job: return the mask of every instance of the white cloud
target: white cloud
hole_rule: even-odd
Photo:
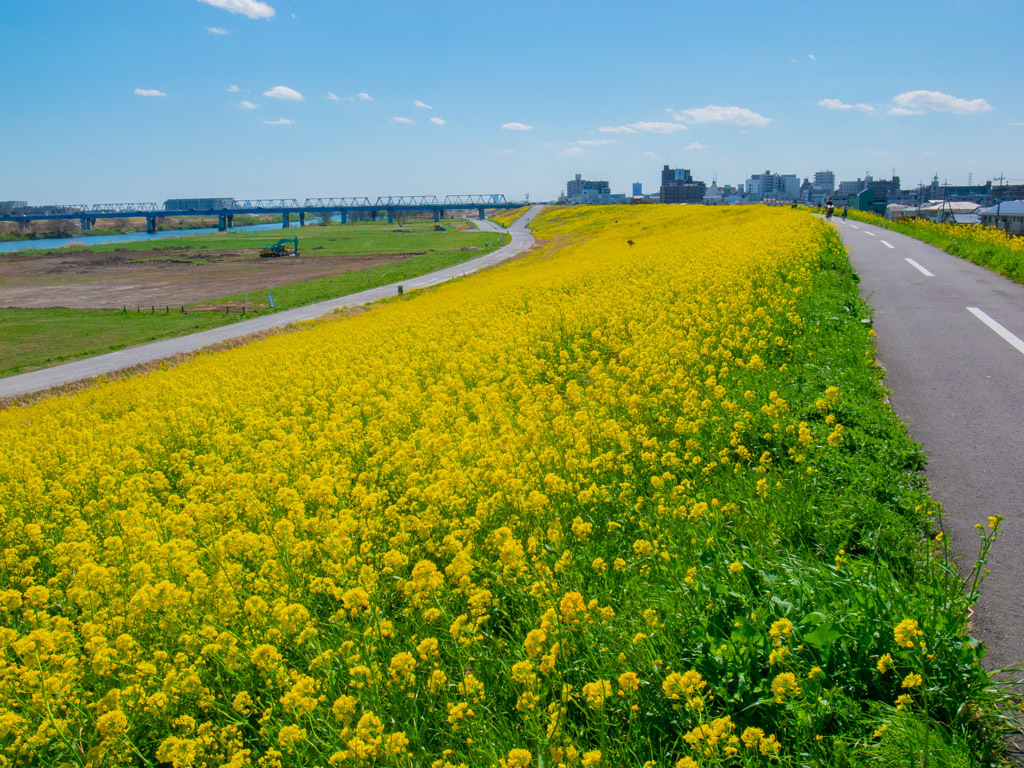
[[[809,58],[814,61],[816,61],[816,57],[812,54],[808,54]]]
[[[1024,126],[1024,122],[1018,121],[1014,121],[1009,123],[1010,126]]]
[[[508,155],[517,153],[514,149],[506,148],[504,149],[494,151],[498,154]]]
[[[687,126],[679,122],[653,121],[640,121],[638,122],[617,126],[603,126],[598,129],[600,132],[622,134],[632,134],[644,132],[663,134],[668,134],[682,130],[687,130]]]
[[[847,110],[856,109],[868,113],[875,113],[875,108],[867,103],[847,104],[838,99],[831,98],[827,98],[817,101],[818,105],[828,109],[839,110]]]
[[[340,98],[335,94],[331,92],[328,92],[324,99],[336,102],[340,101]]]
[[[238,85],[232,84],[225,90],[230,93],[236,93],[240,91],[241,90]]]
[[[642,153],[642,156],[652,158],[656,158],[658,157],[657,153],[651,152],[652,151],[647,151]]]
[[[993,108],[982,98],[967,100],[937,91],[917,90],[900,94],[893,98],[893,102],[896,106],[890,110],[890,114],[900,115],[921,114],[927,111],[949,112],[956,114],[974,114],[991,111]]]
[[[257,109],[259,106],[247,100],[242,100],[239,104],[239,108],[244,110],[248,110]]]
[[[367,93],[361,92],[356,95],[356,98],[360,101],[373,101],[373,97]]]
[[[217,27],[206,27],[206,30],[210,33],[216,35],[228,35],[229,31],[223,28]]]
[[[165,97],[166,93],[160,91],[155,89],[148,89],[136,88],[134,91],[135,95],[146,97]]]
[[[438,117],[431,117],[430,122],[438,126],[443,125],[447,122],[443,119]]]
[[[413,106],[429,110],[431,110],[434,108],[432,106],[418,99],[417,99],[412,102]]]
[[[267,120],[262,120],[263,124],[268,125],[289,125],[294,124],[294,120],[286,118],[282,118],[275,120],[271,121]]]
[[[413,120],[407,117],[400,116],[396,116],[391,118],[391,120],[397,123],[404,124],[410,124],[414,122]]]
[[[304,101],[302,94],[291,88],[279,85],[274,87],[267,91],[265,91],[263,95],[270,98],[293,101]]]
[[[257,0],[197,0],[200,2],[234,13],[244,15],[251,19],[271,18],[275,15],[275,11],[271,6],[264,2]]]
[[[584,150],[579,147],[570,147],[565,149],[558,153],[559,156],[580,156],[584,154]]]
[[[691,150],[699,150],[708,149],[709,147],[698,142],[693,142],[687,146],[686,149]]]
[[[573,142],[575,145],[582,146],[599,146],[618,143],[617,140],[611,139],[586,139]]]
[[[853,105],[843,103],[840,99],[827,98],[819,101],[817,105],[830,109],[848,110],[853,108]]]
[[[867,148],[866,147],[864,151],[875,156],[880,157],[888,157],[892,154],[884,151]]]
[[[701,108],[695,108],[671,112],[677,120],[699,124],[712,123],[752,126],[766,126],[771,123],[772,119],[761,115],[747,108],[734,106],[709,105]]]
[[[503,130],[520,131],[532,130],[533,127],[520,122],[509,122],[502,125],[501,127]]]

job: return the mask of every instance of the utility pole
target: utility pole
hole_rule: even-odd
[[[997,201],[997,210],[995,220],[995,226],[998,231],[999,227],[999,218],[1001,207],[1001,199],[1003,195],[1003,173],[1001,173],[1000,178],[1000,184],[999,197]]]

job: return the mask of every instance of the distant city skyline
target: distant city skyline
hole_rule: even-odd
[[[828,168],[838,181],[898,175],[906,188],[938,178],[960,186],[1005,176],[1007,183],[1024,183],[1024,97],[1015,50],[1024,8],[1017,0],[938,0],[923,14],[917,6],[869,1],[854,7],[807,3],[773,4],[739,0],[724,10],[711,4],[578,2],[543,3],[527,0],[510,8],[469,2],[369,4],[347,12],[324,0],[178,0],[172,3],[50,2],[12,5],[4,9],[0,40],[7,55],[0,197],[38,204],[152,201],[225,195],[240,198],[415,194],[503,193],[511,198],[555,199],[574,175],[609,181],[613,192],[629,194],[634,182],[655,191],[663,165],[691,170],[695,179],[734,185],[765,171],[808,178]]]

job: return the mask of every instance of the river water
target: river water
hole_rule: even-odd
[[[88,246],[102,244],[139,241],[187,236],[192,235],[217,233],[217,228],[169,230],[151,234],[143,232],[108,235],[84,236],[27,240],[21,241],[0,242],[0,253],[50,249],[74,245]],[[238,232],[283,229],[282,222],[233,227],[227,232]],[[293,222],[291,229],[295,229],[299,226]]]

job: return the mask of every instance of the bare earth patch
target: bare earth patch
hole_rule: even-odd
[[[267,289],[399,261],[416,254],[259,258],[257,250],[194,251],[190,249],[168,248],[146,251],[121,250],[94,252],[72,247],[42,254],[29,251],[0,254],[0,307],[13,308],[120,309],[124,306],[176,306],[208,301],[230,295]]]

